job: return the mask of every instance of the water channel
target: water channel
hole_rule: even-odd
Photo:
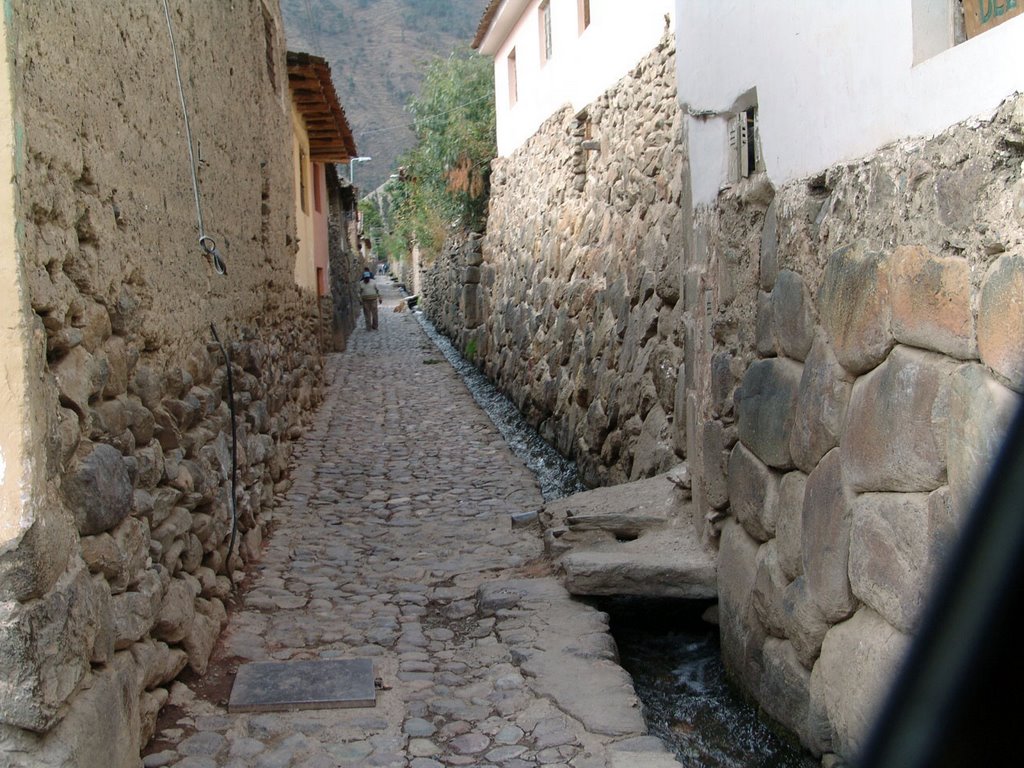
[[[611,630],[619,650],[621,664],[633,678],[651,732],[663,740],[686,768],[811,768],[818,763],[800,749],[781,738],[758,718],[756,708],[743,701],[727,682],[719,651],[717,628],[701,619],[708,603],[693,601],[655,601],[633,598],[614,598],[593,602],[610,616]],[[463,379],[474,398],[493,421],[510,447],[538,477],[544,500],[554,500],[585,489],[577,475],[575,464],[561,456],[524,420],[516,407],[417,310],[415,314],[430,338]]]

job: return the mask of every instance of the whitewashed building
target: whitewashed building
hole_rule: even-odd
[[[676,0],[679,98],[691,115],[688,126],[694,204],[710,203],[729,178],[731,140],[727,133],[728,124],[739,112],[756,108],[761,163],[774,185],[813,174],[836,162],[857,158],[902,137],[933,135],[966,118],[990,113],[1014,91],[1024,91],[1024,4],[1015,0],[869,0],[823,4],[809,0],[789,1],[783,14],[776,3],[728,0],[712,3]]]
[[[483,17],[472,46],[483,54],[494,58],[495,68],[497,144],[499,156],[507,156],[532,136],[546,119],[568,103],[578,112],[619,80],[658,43],[671,23],[674,3],[670,0],[647,0],[627,3],[620,0],[492,0]]]

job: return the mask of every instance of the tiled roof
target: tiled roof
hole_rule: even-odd
[[[478,26],[477,32],[472,44],[472,49],[478,49],[486,35],[503,0],[490,0],[488,5]]]
[[[288,51],[287,56],[288,80],[293,102],[305,121],[310,144],[310,159],[319,162],[347,162],[358,154],[353,135],[344,111],[341,107],[332,81],[330,67],[324,58],[305,53]]]

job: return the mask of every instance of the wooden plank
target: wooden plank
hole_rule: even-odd
[[[964,0],[963,4],[964,12],[966,37],[970,39],[1024,13],[1024,0]]]

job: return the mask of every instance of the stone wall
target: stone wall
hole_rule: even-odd
[[[694,414],[689,456],[706,513],[721,528],[719,574],[723,653],[728,670],[772,717],[792,730],[814,751],[854,755],[876,705],[919,622],[925,600],[1024,390],[1024,98],[1017,97],[991,120],[956,126],[931,140],[907,141],[776,191],[760,176],[722,191],[715,209],[698,214],[693,257],[686,265],[687,321],[696,342],[688,398]]]
[[[348,339],[355,327],[360,311],[357,285],[362,271],[362,260],[358,250],[358,243],[356,215],[357,204],[353,187],[349,184],[340,182],[334,169],[327,172],[328,226],[328,249],[330,284],[330,295],[325,298],[323,314],[330,341],[326,348],[335,351],[344,351]]]
[[[578,116],[566,109],[550,118],[530,141],[511,156],[494,161],[488,229],[481,245],[475,238],[439,257],[423,279],[425,312],[451,335],[562,453],[576,457],[588,485],[610,484],[653,475],[679,462],[685,446],[684,422],[677,417],[677,380],[684,360],[679,276],[685,226],[683,178],[686,166],[680,111],[676,100],[673,40],[667,38],[628,76]]]
[[[199,233],[172,53],[161,2],[142,8],[108,0],[86,3],[12,2],[3,21],[12,80],[16,199],[17,282],[0,286],[7,303],[18,290],[32,395],[23,422],[3,428],[24,433],[32,482],[13,527],[0,542],[0,762],[11,766],[84,765],[135,766],[167,694],[167,684],[186,666],[202,675],[223,622],[232,578],[258,551],[266,523],[262,511],[285,485],[289,446],[318,397],[321,375],[314,299],[301,296],[292,283],[294,231],[283,29],[276,1],[233,4],[170,2],[196,150],[205,225],[227,262],[227,276],[218,275],[197,244]],[[237,413],[238,542],[230,558],[232,450],[225,356],[211,338],[214,325],[232,356]]]
[[[762,173],[723,189],[715,206],[691,212],[685,139],[675,98],[670,41],[583,114],[557,113],[521,150],[494,163],[488,233],[450,246],[425,273],[423,305],[429,317],[484,369],[561,451],[576,457],[589,484],[608,484],[648,476],[686,456],[694,477],[695,521],[717,545],[723,658],[731,675],[770,717],[794,732],[814,753],[852,756],[917,624],[928,593],[1024,389],[1024,97],[1009,101],[993,119],[959,125],[932,139],[909,140],[777,190]]]

